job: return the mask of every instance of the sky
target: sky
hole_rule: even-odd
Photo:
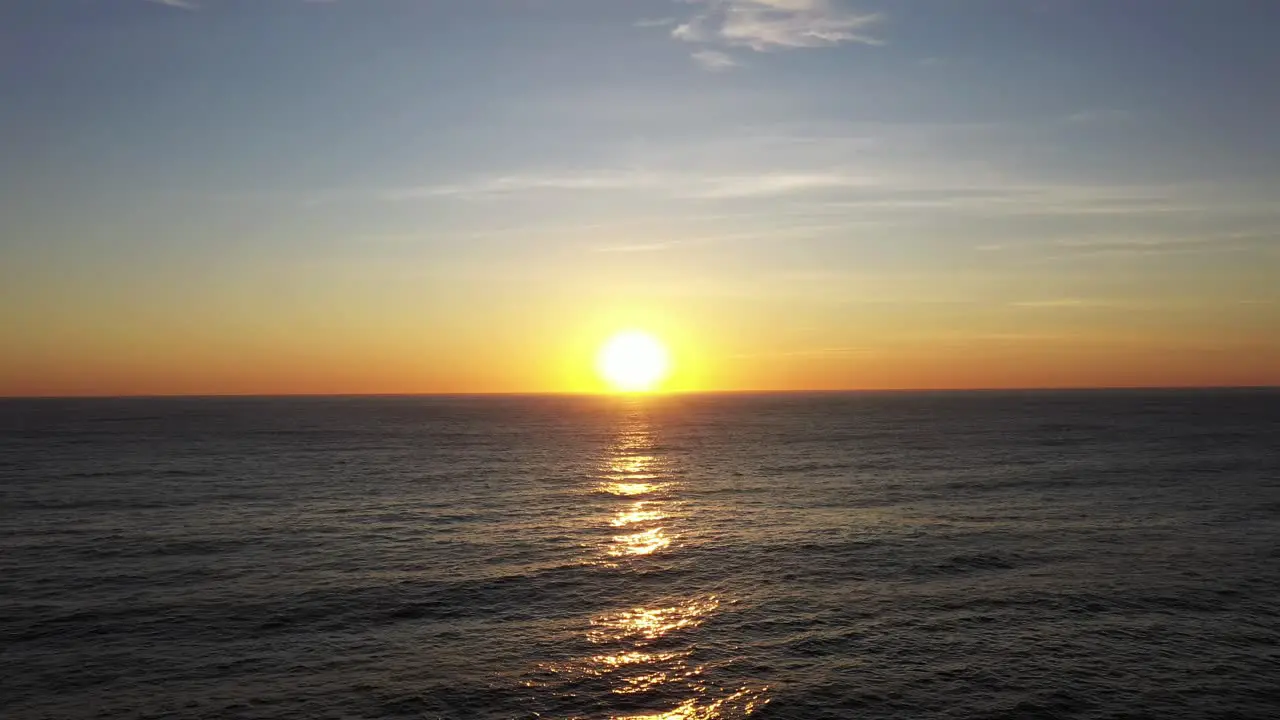
[[[591,367],[595,350],[614,331],[640,327],[664,340],[675,359],[669,390],[750,390],[1243,385],[1280,385],[1280,19],[1280,3],[1254,0],[262,0],[0,0],[0,395],[574,392],[600,389]]]

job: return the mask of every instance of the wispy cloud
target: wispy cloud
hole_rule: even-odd
[[[673,17],[665,17],[661,18],[642,19],[632,23],[636,27],[644,28],[661,27],[667,27],[677,24],[678,20]]]
[[[699,246],[759,241],[770,242],[784,242],[816,237],[847,228],[842,224],[798,224],[785,227],[754,231],[700,233],[690,234],[659,241],[609,245],[594,245],[587,248],[592,252],[611,253],[635,253],[664,251]],[[628,228],[620,228],[625,232]]]
[[[1010,303],[1012,307],[1039,309],[1075,309],[1113,307],[1122,304],[1114,301],[1082,298],[1059,298],[1043,300],[1019,301]]]
[[[692,53],[691,56],[700,66],[707,70],[712,72],[728,70],[741,65],[730,55],[721,51],[709,50],[702,50]]]
[[[1045,242],[999,244],[977,246],[975,250],[1004,253],[1019,256],[1032,262],[1043,263],[1090,259],[1154,258],[1161,256],[1195,254],[1261,252],[1280,241],[1280,231],[1261,231],[1223,234],[1199,235],[1195,233],[1145,236],[1107,235],[1066,238]],[[1019,303],[1013,304],[1024,307],[1078,307],[1082,304],[1073,300],[1053,300]]]
[[[557,206],[592,207],[601,203],[663,203],[667,213],[682,213],[710,207],[769,219],[770,234],[776,236],[784,224],[818,224],[847,229],[853,226],[906,224],[933,227],[944,223],[988,219],[1017,223],[1047,221],[1058,229],[1038,240],[997,237],[975,238],[971,247],[999,263],[1051,263],[1110,258],[1119,259],[1212,253],[1280,254],[1280,235],[1266,204],[1181,185],[1066,185],[925,169],[880,166],[873,162],[824,166],[803,161],[758,172],[706,166],[713,164],[697,158],[636,167],[548,168],[373,191],[375,199],[403,202],[510,204],[513,208]],[[1193,223],[1202,216],[1230,218],[1236,227],[1258,226],[1243,234],[1201,233],[1181,222]],[[1152,222],[1155,229],[1130,236],[1120,229],[1141,218]],[[648,246],[604,251],[615,252],[668,249]],[[1066,223],[1079,230],[1079,235],[1065,235]]]
[[[511,175],[480,179],[473,182],[400,189],[386,193],[387,199],[396,200],[441,198],[474,199],[490,198],[542,192],[604,192],[611,191],[656,192],[670,197],[686,199],[744,199],[786,195],[825,190],[874,186],[874,178],[836,169],[826,171],[780,172],[721,175],[704,175],[645,171],[583,172]]]
[[[794,357],[827,358],[833,358],[879,354],[880,348],[860,346],[853,347],[828,347],[803,349],[783,352],[783,356]]]
[[[600,246],[591,248],[592,251],[606,253],[621,253],[652,252],[670,249],[680,244],[680,241],[663,241],[659,242],[627,244],[627,245]]]
[[[202,9],[201,3],[194,0],[145,0],[148,2],[173,8],[191,11],[198,11]],[[295,0],[303,4],[333,4],[338,2],[338,0]]]
[[[829,172],[767,173],[736,176],[724,176],[706,179],[688,191],[687,196],[712,199],[751,198],[784,195],[822,190],[873,186],[876,182],[871,178],[844,172],[833,171]]]
[[[464,183],[427,186],[394,190],[387,194],[388,199],[397,200],[432,198],[477,198],[489,196],[502,196],[543,191],[579,191],[642,190],[661,186],[663,177],[653,173],[620,171],[616,172],[579,172],[497,176]]]
[[[1079,255],[1148,255],[1155,254],[1241,251],[1275,243],[1280,237],[1280,230],[1202,235],[1116,237],[1090,237],[1060,240],[1052,244],[1057,248]]]
[[[1173,189],[1161,187],[1104,186],[1042,184],[999,179],[968,182],[952,177],[944,177],[931,180],[887,177],[864,188],[852,188],[840,198],[827,201],[824,206],[834,211],[857,212],[875,211],[905,213],[927,211],[970,217],[1075,217],[1106,218],[1193,212],[1204,208],[1179,197]],[[986,252],[1006,250],[1011,247],[1002,243],[984,243],[974,249]]]
[[[884,347],[849,346],[851,347],[822,347],[754,353],[739,353],[727,356],[731,359],[782,358],[809,359],[836,359],[878,355],[883,353]]]
[[[883,19],[875,13],[859,13],[845,6],[841,0],[688,0],[700,7],[700,12],[673,29],[672,36],[683,41],[748,48],[760,52],[773,50],[822,47],[846,43],[883,44],[871,31]]]

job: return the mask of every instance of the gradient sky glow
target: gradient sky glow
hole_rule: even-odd
[[[923,388],[1280,384],[1280,3],[1248,0],[180,0],[45,0],[0,4],[0,395],[581,391],[600,387],[591,370],[599,343],[619,329],[642,327],[665,339],[676,357],[672,389]]]

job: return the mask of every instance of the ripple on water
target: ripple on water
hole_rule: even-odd
[[[158,717],[262,720],[364,718],[643,720],[899,720],[1063,718],[1266,719],[1276,718],[1275,669],[1280,637],[1280,395],[1243,393],[709,397],[614,403],[582,399],[150,400],[0,405],[0,601],[0,718]],[[144,415],[155,421],[104,423],[94,419]]]

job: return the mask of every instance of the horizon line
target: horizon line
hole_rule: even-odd
[[[563,397],[650,398],[709,395],[766,395],[917,394],[931,393],[935,394],[1057,392],[1156,391],[1199,391],[1212,390],[1259,391],[1280,391],[1280,384],[1270,385],[1137,385],[985,387],[963,388],[942,387],[894,388],[765,389],[757,390],[687,390],[641,393],[573,391],[434,392],[300,393],[203,393],[48,395],[0,395],[0,401],[27,400],[115,400],[138,399],[258,399],[315,398],[411,398],[415,397],[470,398]]]

